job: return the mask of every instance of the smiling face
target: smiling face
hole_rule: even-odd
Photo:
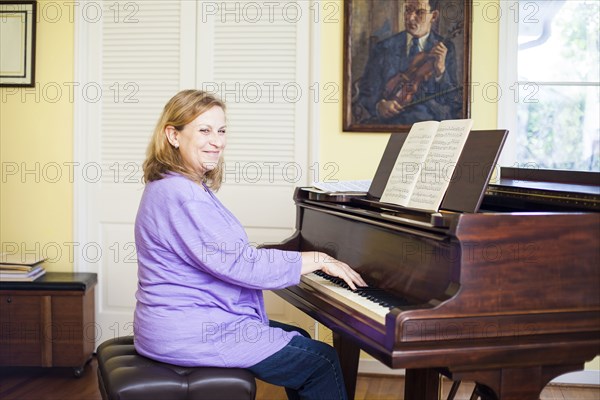
[[[208,172],[216,168],[226,144],[226,120],[224,110],[218,106],[214,106],[207,111],[199,115],[192,121],[179,130],[170,125],[165,128],[165,133],[170,144],[179,150],[182,159],[186,169],[202,177]]]

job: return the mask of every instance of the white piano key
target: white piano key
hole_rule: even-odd
[[[302,275],[301,281],[306,284],[328,295],[344,304],[348,305],[359,312],[380,323],[385,326],[385,317],[389,312],[389,308],[383,306],[338,285],[324,278],[313,273]]]

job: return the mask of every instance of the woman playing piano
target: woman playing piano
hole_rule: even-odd
[[[344,279],[350,287],[366,285],[362,278],[346,264],[316,252],[291,252],[269,249],[257,249],[251,245],[240,223],[213,194],[222,183],[223,153],[226,143],[225,103],[203,91],[187,90],[176,94],[165,106],[150,142],[143,167],[145,186],[135,223],[135,236],[138,260],[138,286],[134,322],[135,348],[141,354],[159,361],[186,366],[245,367],[262,380],[285,387],[290,399],[346,399],[346,394],[337,354],[330,345],[310,339],[302,329],[267,320],[262,295],[262,289],[278,289],[298,284],[301,275],[317,270]]]

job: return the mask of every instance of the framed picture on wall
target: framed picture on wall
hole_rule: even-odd
[[[1,1],[0,6],[0,86],[35,86],[35,60],[36,26],[36,1]]]
[[[430,120],[460,119],[470,117],[470,90],[471,0],[346,0],[344,22],[344,82],[343,127],[345,131],[378,132],[407,132],[415,122]]]

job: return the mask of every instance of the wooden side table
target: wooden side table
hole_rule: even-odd
[[[0,366],[72,367],[75,375],[81,376],[85,366],[92,356],[94,350],[96,334],[94,288],[97,282],[97,275],[93,273],[58,273],[49,272],[32,282],[0,282]]]

